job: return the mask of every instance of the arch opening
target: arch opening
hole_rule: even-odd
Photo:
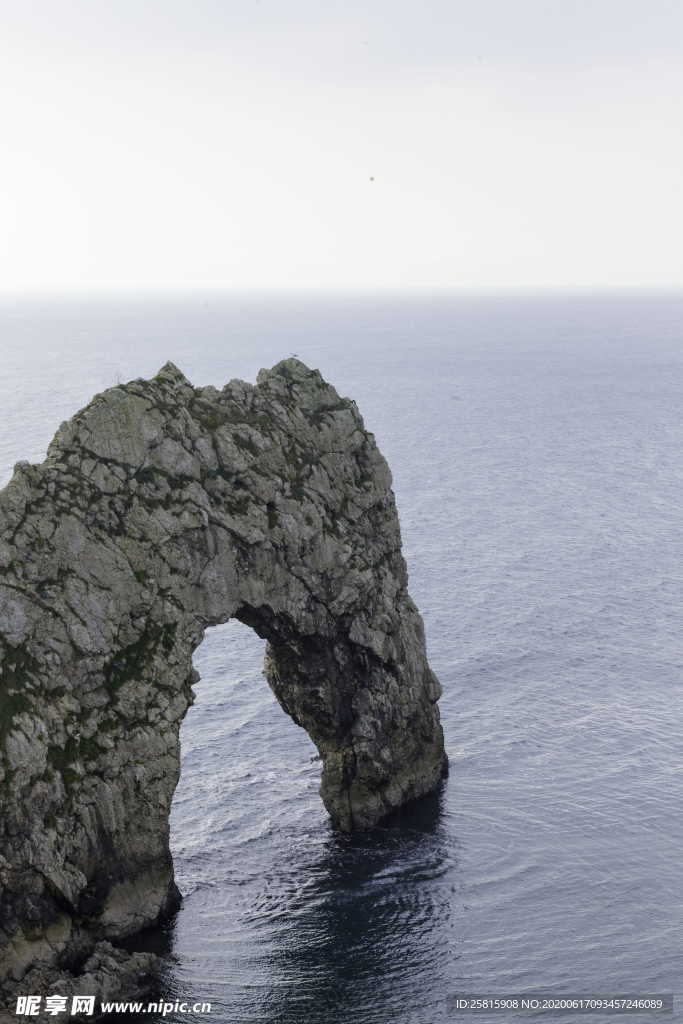
[[[324,824],[325,816],[319,800],[320,760],[312,740],[283,710],[263,677],[265,642],[253,629],[234,617],[224,624],[208,628],[192,659],[199,678],[194,685],[195,698],[180,726],[181,775],[173,797],[170,820],[170,844],[178,887],[184,895],[212,882],[225,864],[239,857],[241,849],[269,834],[273,828],[291,828],[297,821],[309,827],[311,820]]]

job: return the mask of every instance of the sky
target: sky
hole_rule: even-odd
[[[273,290],[676,288],[683,285],[683,173],[683,3],[673,0],[344,0],[35,0],[0,0],[0,127],[0,292]]]

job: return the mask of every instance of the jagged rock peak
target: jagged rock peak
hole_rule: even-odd
[[[189,381],[173,362],[167,361],[160,369],[156,375],[156,380],[164,380],[176,384],[191,386]]]
[[[260,384],[272,377],[280,376],[290,380],[302,382],[310,377],[314,377],[318,380],[322,380],[319,370],[311,369],[294,355],[280,361],[269,369],[262,369],[258,372],[257,379],[257,383]]]

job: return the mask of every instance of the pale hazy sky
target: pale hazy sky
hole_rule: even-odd
[[[349,0],[25,0],[0,0],[0,114],[2,121],[0,290],[327,288],[494,288],[683,286],[683,2],[672,0]]]

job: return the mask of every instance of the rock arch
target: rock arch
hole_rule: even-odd
[[[193,698],[192,656],[206,628],[236,616],[268,641],[264,674],[282,706],[312,737],[323,759],[321,795],[334,823],[343,830],[370,827],[392,809],[435,788],[447,765],[437,707],[441,687],[427,665],[422,621],[409,595],[389,470],[356,407],[300,361],[290,358],[259,374],[256,386],[232,379],[223,389],[193,387],[170,362],[153,378],[111,388],[60,427],[41,466],[19,463],[0,499],[0,976],[18,978],[31,963],[78,960],[101,939],[123,937],[159,920],[178,903],[168,842],[168,815],[179,772],[179,726]]]

